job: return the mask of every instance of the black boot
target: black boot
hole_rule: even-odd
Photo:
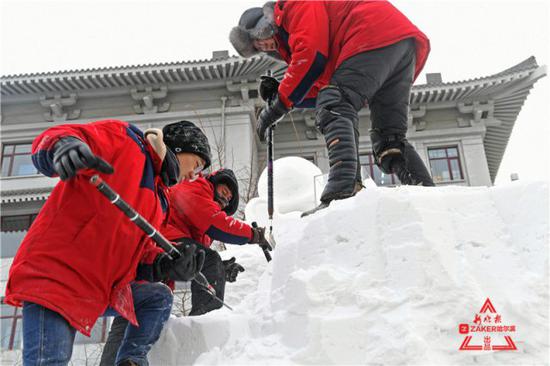
[[[435,186],[434,182],[426,166],[420,157],[415,149],[407,142],[405,142],[404,147],[404,152],[405,168],[410,177],[412,183],[404,183],[402,184],[420,185],[428,187],[431,186]]]

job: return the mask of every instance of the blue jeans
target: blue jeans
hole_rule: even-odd
[[[59,314],[35,303],[25,302],[23,308],[23,361],[25,366],[64,366],[68,364],[71,358],[76,330]],[[161,331],[170,314],[173,297],[171,290],[162,283],[132,283],[131,286],[137,320],[140,326],[136,327],[128,323],[123,340],[116,357],[117,364],[125,360],[130,360],[141,366],[148,366],[147,354],[153,345],[158,339]],[[109,307],[103,316],[112,316],[119,314]]]

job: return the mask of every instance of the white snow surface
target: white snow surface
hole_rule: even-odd
[[[261,250],[254,245],[232,246],[220,254],[225,258],[234,256],[247,270],[226,287],[226,302],[234,307],[234,312],[224,308],[199,317],[171,318],[149,356],[152,365],[238,365],[361,364],[386,365],[549,364],[548,182],[516,182],[502,186],[473,188],[453,186],[432,188],[412,187],[382,188],[370,184],[353,198],[333,202],[330,207],[306,218],[300,218],[296,212],[276,215],[274,225],[277,243],[271,263],[267,264]],[[465,336],[458,332],[459,323],[470,323],[488,297],[506,324],[516,325],[516,332],[510,334],[518,351],[458,351]],[[276,192],[276,200],[291,200],[295,186],[289,184],[290,191]],[[501,335],[493,334],[493,343],[505,344]],[[474,335],[473,343],[483,343],[482,335]]]

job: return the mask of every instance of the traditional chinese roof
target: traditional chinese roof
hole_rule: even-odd
[[[210,81],[215,80],[239,80],[244,77],[259,75],[276,64],[276,60],[266,57],[252,57],[247,59],[235,56],[229,56],[225,53],[218,57],[214,57],[209,60],[202,60],[130,66],[65,71],[4,76],[0,78],[1,96],[11,96],[31,94],[58,93],[82,90],[114,88],[125,88],[156,84],[164,85]]]
[[[219,81],[221,84],[231,80],[239,81],[243,79],[253,80],[269,69],[273,69],[275,77],[282,77],[286,69],[281,63],[269,57],[263,56],[252,57],[247,59],[235,56],[229,56],[227,52],[215,52],[212,59],[144,65],[115,67],[5,76],[0,78],[1,96],[14,96],[34,94],[49,94],[96,89],[125,88],[140,86],[189,84],[195,83],[199,89],[202,82]],[[538,79],[546,75],[546,67],[538,65],[533,56],[524,61],[499,73],[483,77],[460,81],[442,82],[436,78],[436,82],[414,86],[411,95],[412,106],[469,103],[476,101],[492,101],[494,106],[493,117],[497,123],[487,125],[484,143],[491,179],[494,181],[516,119],[530,90]]]
[[[527,97],[535,82],[546,75],[546,66],[539,66],[533,56],[522,62],[501,72],[489,76],[454,82],[418,85],[413,87],[411,98],[412,105],[429,104],[468,103],[475,101],[493,101],[494,105],[493,116],[498,123],[487,125],[484,140],[484,144],[491,180],[494,182],[516,119]]]

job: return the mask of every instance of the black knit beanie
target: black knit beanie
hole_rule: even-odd
[[[169,149],[176,154],[186,152],[195,154],[201,157],[205,162],[205,169],[211,165],[211,151],[208,139],[201,129],[196,126],[191,122],[187,121],[180,121],[166,125],[163,129],[163,138],[164,142]]]

